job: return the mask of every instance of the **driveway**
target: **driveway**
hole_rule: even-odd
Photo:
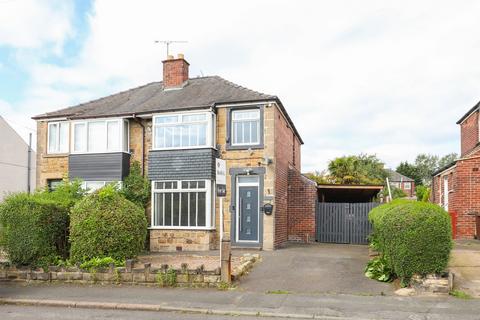
[[[268,292],[287,293],[285,291],[296,293],[341,293],[363,295],[393,294],[393,285],[379,282],[364,277],[364,269],[368,259],[368,247],[360,245],[322,244],[290,244],[285,248],[271,252],[261,252],[262,260],[255,265],[251,272],[240,280],[239,287],[241,289],[258,292]]]
[[[455,289],[465,291],[475,297],[480,298],[480,241],[476,240],[457,240],[452,251],[449,265],[450,271],[455,274],[455,278],[454,283]]]

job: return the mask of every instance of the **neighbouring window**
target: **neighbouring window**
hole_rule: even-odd
[[[159,149],[188,148],[197,147],[206,147],[212,145],[213,137],[212,122],[213,114],[204,112],[206,113],[177,114],[159,115],[154,117],[153,124],[154,127],[153,132],[153,149]]]
[[[62,183],[62,179],[48,179],[47,182],[47,186],[49,191],[53,191],[54,190]]]
[[[231,126],[232,144],[233,146],[252,145],[256,145],[260,144],[260,109],[251,109],[249,110],[234,110],[232,113],[232,122]]]
[[[410,190],[411,188],[411,183],[409,182],[405,182],[404,181],[403,186],[405,190]]]
[[[187,181],[156,181],[152,182],[153,203],[152,208],[153,212],[152,217],[152,227],[177,228],[207,228],[212,227],[212,205],[213,201],[212,194],[212,182],[208,180],[189,180]]]
[[[392,186],[396,188],[400,188],[400,183],[398,182],[392,182],[391,185]]]
[[[83,181],[82,184],[82,189],[86,190],[89,192],[93,192],[103,187],[108,184],[112,183],[116,183],[118,187],[121,187],[121,182],[109,181]]]
[[[115,119],[111,120],[97,120],[74,122],[73,125],[73,153],[92,153],[115,152],[128,152],[128,120]]]
[[[68,153],[69,149],[68,141],[69,141],[69,122],[52,122],[48,124],[48,153]]]

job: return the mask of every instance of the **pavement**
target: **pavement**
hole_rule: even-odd
[[[373,281],[364,276],[364,269],[368,259],[368,246],[362,245],[349,245],[316,243],[314,244],[291,244],[282,249],[268,252],[261,252],[262,261],[254,266],[251,272],[246,277],[242,278],[239,287],[244,290],[257,292],[278,291],[288,291],[294,293],[326,293],[368,295],[388,295],[393,294],[394,289],[392,284]]]
[[[464,291],[477,298],[480,298],[480,241],[476,240],[456,240],[450,259],[449,266],[450,271],[455,274],[454,289]]]

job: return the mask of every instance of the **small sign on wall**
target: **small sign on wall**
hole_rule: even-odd
[[[217,197],[225,197],[226,195],[226,161],[222,159],[217,158],[216,161],[216,189]]]

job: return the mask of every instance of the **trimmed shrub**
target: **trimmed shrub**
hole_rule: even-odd
[[[415,188],[417,200],[418,201],[428,202],[429,200],[431,190],[427,186],[419,185]]]
[[[147,223],[145,214],[143,209],[126,199],[111,184],[85,197],[72,208],[71,213],[70,238],[71,246],[71,260],[75,262],[84,262],[94,258],[99,258],[110,257],[116,260],[123,260],[137,256],[143,250],[147,232]]]
[[[438,206],[430,203],[407,200],[395,200],[390,203],[374,208],[369,214],[369,219],[373,225],[374,231],[372,239],[385,260],[387,268],[391,269],[403,282],[407,281],[415,274],[423,275],[443,272],[447,266],[452,245],[451,225],[448,213]]]
[[[151,195],[150,190],[150,183],[141,173],[141,169],[139,161],[134,161],[131,165],[129,175],[124,179],[122,187],[120,191],[125,197],[125,198],[138,205],[144,208],[146,207]]]
[[[33,195],[26,193],[19,193],[8,196],[0,206],[0,222],[3,226],[0,236],[0,244],[5,251],[11,263],[17,265],[44,266],[50,262],[62,258],[68,257],[68,253],[67,236],[69,215],[68,208],[55,201],[44,197],[42,193]]]

